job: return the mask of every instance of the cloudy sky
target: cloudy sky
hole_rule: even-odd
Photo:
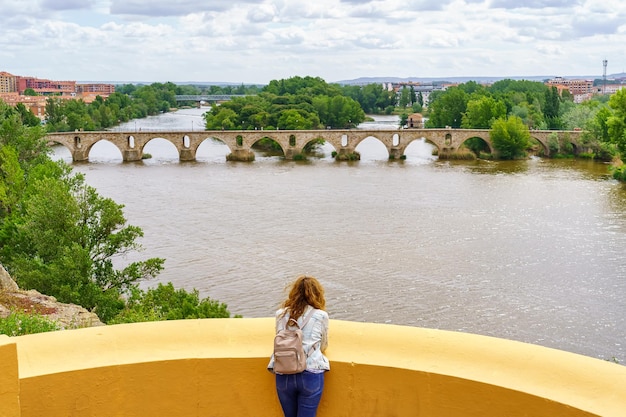
[[[623,72],[626,67],[626,1],[620,0],[224,0],[0,0],[0,71],[42,78],[84,81],[215,81],[239,83],[266,83],[271,80],[296,76],[319,76],[330,82],[366,77],[541,76],[603,76],[602,60],[608,59],[607,74]]]

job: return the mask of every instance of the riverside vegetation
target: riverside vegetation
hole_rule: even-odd
[[[304,129],[353,127],[365,120],[365,113],[399,113],[404,121],[408,111],[421,111],[428,119],[426,127],[490,128],[494,146],[500,159],[522,158],[538,149],[530,138],[529,129],[582,129],[584,153],[554,136],[550,143],[551,156],[564,157],[583,156],[614,163],[614,177],[626,181],[626,173],[620,157],[626,153],[626,89],[609,97],[601,96],[577,105],[567,94],[559,96],[554,89],[537,82],[504,80],[487,87],[471,82],[432,93],[427,107],[423,107],[423,98],[404,88],[398,97],[378,84],[362,86],[330,85],[320,78],[294,77],[286,80],[274,80],[266,86],[211,87],[179,86],[169,83],[146,86],[123,85],[106,100],[99,97],[89,106],[80,100],[59,100],[53,97],[48,100],[46,126],[42,127],[36,117],[23,106],[12,107],[0,102],[0,260],[22,288],[31,288],[56,297],[59,301],[78,304],[97,314],[104,323],[207,317],[230,317],[227,306],[209,298],[201,299],[197,291],[176,290],[170,282],[144,291],[139,288],[139,282],[155,277],[163,268],[164,259],[151,258],[115,269],[113,260],[127,252],[141,249],[135,241],[144,234],[139,227],[127,225],[121,205],[101,196],[65,163],[52,161],[44,138],[46,131],[83,129],[90,130],[102,129],[130,119],[170,110],[174,106],[176,94],[250,94],[211,108],[205,115],[207,129]],[[467,152],[477,157],[491,158],[481,140],[475,137],[466,142]]]
[[[94,188],[86,185],[83,175],[73,173],[71,167],[62,161],[54,161],[49,157],[50,149],[45,140],[44,127],[26,125],[19,110],[0,102],[0,262],[9,272],[20,288],[33,289],[56,298],[60,302],[77,304],[97,314],[103,323],[191,318],[230,317],[227,306],[209,298],[200,299],[198,291],[177,290],[170,283],[146,290],[139,289],[139,282],[155,277],[163,268],[164,259],[154,258],[129,263],[119,269],[113,265],[123,254],[141,249],[137,241],[144,233],[139,227],[128,225],[123,214],[123,206],[99,195]],[[3,320],[0,328],[9,333],[10,323],[26,323],[19,309]],[[23,327],[18,333],[52,329],[46,322],[34,319],[37,325]]]

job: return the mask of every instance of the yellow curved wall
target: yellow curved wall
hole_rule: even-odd
[[[17,417],[108,417],[277,416],[282,416],[274,388],[273,376],[265,369],[272,347],[274,323],[272,318],[256,319],[216,319],[173,321],[99,327],[0,339],[0,416]],[[626,367],[593,358],[511,341],[467,334],[409,327],[331,320],[328,355],[332,368],[326,378],[326,385],[318,416],[346,417],[350,416],[505,417],[577,417],[586,416],[623,417],[626,413]],[[14,396],[19,388],[19,404]]]

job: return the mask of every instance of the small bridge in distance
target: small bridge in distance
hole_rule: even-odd
[[[298,130],[237,130],[215,131],[159,131],[153,132],[121,131],[77,132],[49,133],[46,138],[52,143],[58,143],[68,148],[75,162],[88,161],[91,148],[99,141],[110,141],[120,150],[124,161],[140,161],[143,157],[143,150],[147,143],[154,139],[164,139],[172,143],[179,151],[179,161],[195,161],[198,148],[206,139],[221,141],[231,150],[228,160],[254,161],[253,145],[262,139],[268,138],[275,141],[282,148],[285,159],[292,160],[296,155],[303,154],[306,146],[313,141],[322,140],[333,146],[339,157],[352,155],[356,152],[356,148],[363,140],[372,137],[383,143],[388,151],[390,159],[401,160],[407,147],[414,141],[424,140],[437,148],[439,155],[450,154],[458,151],[466,140],[473,138],[483,139],[491,153],[495,153],[488,129],[459,129],[445,128],[443,129],[414,129],[362,130],[358,129]],[[550,156],[549,139],[554,134],[561,140],[570,142],[577,150],[581,131],[567,131],[533,130],[530,135],[541,144],[545,155]]]
[[[176,95],[175,98],[177,102],[183,101],[206,102],[220,102],[229,101],[237,97],[244,97],[247,95],[227,95],[221,94],[223,95]]]

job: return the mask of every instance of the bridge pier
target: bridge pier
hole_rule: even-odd
[[[123,150],[122,154],[123,160],[124,162],[128,162],[141,161],[142,159],[142,153],[140,150],[136,149],[126,149],[128,150]]]
[[[390,148],[389,157],[390,160],[401,160],[404,153],[403,149],[397,148]]]
[[[179,159],[181,162],[186,161],[194,161],[196,160],[196,156],[195,152],[191,149],[181,149]]]
[[[289,148],[284,151],[284,158],[287,160],[293,160],[296,153],[296,150],[292,148]]]
[[[72,153],[72,158],[73,162],[83,162],[88,161],[88,151],[90,150],[83,148],[77,148],[79,149],[75,149]]]
[[[255,160],[255,155],[252,151],[245,149],[235,149],[227,156],[227,160],[229,161],[233,161],[250,162]]]
[[[356,152],[354,148],[340,148],[337,153],[336,157],[334,158],[338,161],[345,161],[360,160],[360,153]]]

